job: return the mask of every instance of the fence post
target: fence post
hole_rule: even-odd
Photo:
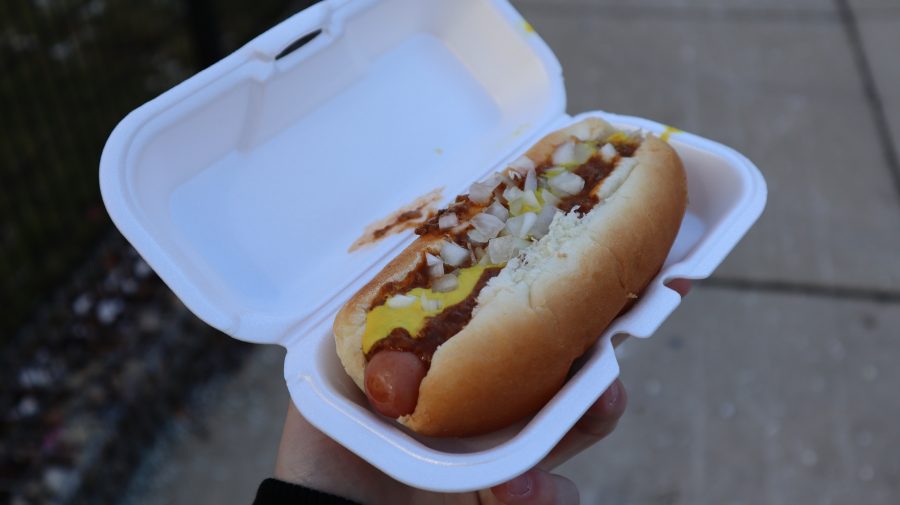
[[[184,0],[186,11],[188,28],[194,49],[196,63],[199,68],[206,68],[223,57],[223,45],[221,28],[215,9],[215,3],[210,0]]]

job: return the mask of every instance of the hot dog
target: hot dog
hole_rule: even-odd
[[[681,162],[671,146],[651,135],[619,131],[600,119],[590,118],[548,135],[506,169],[472,185],[471,189],[415,231],[419,236],[340,309],[334,323],[337,352],[345,369],[379,412],[393,418],[414,431],[431,436],[469,436],[499,429],[539,410],[561,387],[574,360],[584,353],[620,312],[635,300],[660,269],[677,234],[687,203],[686,179]]]

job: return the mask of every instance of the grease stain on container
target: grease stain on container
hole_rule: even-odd
[[[667,125],[664,130],[662,134],[660,135],[660,139],[666,142],[669,141],[672,134],[683,133],[683,130]]]
[[[347,252],[353,252],[361,248],[375,243],[389,236],[409,229],[413,229],[422,224],[435,214],[437,203],[441,201],[443,188],[437,188],[417,198],[414,202],[399,209],[390,215],[367,226],[361,237],[352,244]]]

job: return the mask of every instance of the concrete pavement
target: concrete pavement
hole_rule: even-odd
[[[231,380],[207,385],[197,392],[191,410],[173,420],[155,449],[148,454],[132,479],[130,488],[120,501],[120,505],[149,505],[248,504],[252,502],[258,484],[272,473],[285,414],[289,400],[282,373],[284,353],[280,347],[261,346]]]
[[[600,109],[652,118],[730,144],[756,162],[769,181],[770,197],[766,214],[711,280],[699,286],[651,341],[631,341],[620,349],[623,377],[632,402],[617,431],[607,440],[563,466],[561,472],[577,481],[585,504],[900,504],[900,406],[897,339],[900,320],[900,87],[900,4],[891,0],[721,0],[523,0],[514,3],[559,56],[566,74],[570,113]],[[281,376],[279,350],[260,350],[232,382],[215,387],[198,429],[171,438],[141,473],[126,503],[193,503],[212,492],[216,503],[250,503],[256,484],[272,466],[287,397]]]

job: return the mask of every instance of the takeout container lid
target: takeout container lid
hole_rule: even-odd
[[[491,486],[518,475],[538,462],[619,373],[610,337],[619,333],[649,337],[681,300],[662,283],[673,278],[707,278],[762,212],[766,196],[765,182],[751,162],[726,146],[643,119],[595,112],[572,118],[565,114],[565,91],[559,62],[533,29],[505,0],[325,0],[289,18],[220,61],[132,112],[113,130],[101,157],[100,180],[104,202],[116,226],[191,311],[214,327],[242,341],[280,344],[288,349],[284,372],[291,396],[301,413],[316,427],[396,479],[418,487],[441,491],[464,491]],[[471,182],[503,167],[546,133],[588,116],[599,116],[623,128],[639,128],[667,137],[682,157],[688,174],[690,203],[687,216],[666,265],[635,306],[611,325],[557,396],[533,418],[502,431],[469,439],[430,439],[416,435],[368,410],[364,397],[342,370],[335,353],[330,325],[339,306],[414,238],[406,232],[352,253],[347,250],[369,224],[439,187],[446,202],[465,190]]]

